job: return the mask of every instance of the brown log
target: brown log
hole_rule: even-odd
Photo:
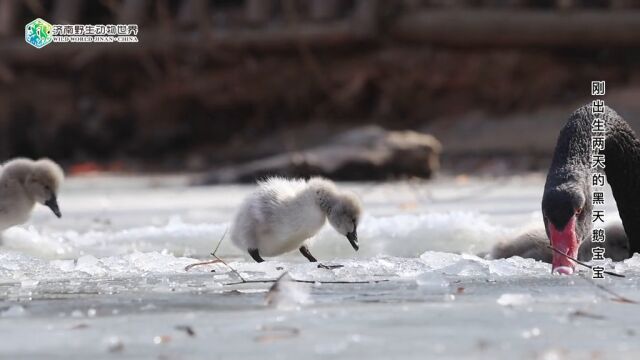
[[[640,11],[574,11],[562,12],[540,11],[488,10],[434,10],[402,15],[390,31],[396,39],[419,42],[428,44],[461,47],[498,46],[527,47],[560,47],[603,48],[640,46]]]

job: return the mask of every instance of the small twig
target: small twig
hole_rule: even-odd
[[[206,265],[210,264],[219,263],[220,261],[219,259],[215,259],[213,260],[195,263],[188,265],[183,269],[186,271],[188,271],[192,268],[196,266]]]
[[[388,282],[388,279],[377,280],[367,281],[327,281],[305,280],[291,279],[290,281],[294,282],[303,283],[309,283],[314,284],[312,283],[329,284],[368,284],[384,282]],[[278,279],[264,279],[262,280],[245,280],[243,281],[224,284],[228,286],[231,285],[237,285],[247,283],[274,283],[278,281]]]
[[[562,255],[576,263],[593,270],[593,266],[580,261],[557,249],[549,245],[547,245],[548,248]],[[609,271],[605,270],[604,273],[613,276],[623,278],[627,277],[624,275]]]
[[[570,318],[574,318],[581,317],[593,319],[598,320],[602,320],[606,319],[606,317],[602,315],[592,313],[582,310],[578,310],[571,312],[569,315]]]
[[[596,283],[593,280],[579,274],[580,278],[581,278],[603,291],[615,297],[613,300],[623,303],[638,304],[636,301],[630,299],[618,294],[612,290],[608,289],[604,285]],[[571,257],[557,249],[553,247],[548,245],[547,247],[556,252],[564,256],[578,264],[586,267],[592,270],[592,266],[589,265]],[[625,276],[621,274],[613,273],[615,272],[604,271],[604,273],[614,276],[624,278]]]
[[[214,250],[210,255],[214,257],[215,259],[213,260],[191,264],[185,267],[185,271],[189,271],[192,268],[196,266],[212,264],[217,263],[222,263],[232,270],[231,271],[237,274],[240,278],[244,280],[240,274],[223,260],[216,255],[216,253],[225,237],[227,232],[226,228],[220,239],[215,249]]]
[[[219,248],[222,242],[225,237],[228,230],[228,228],[225,228],[225,230],[218,243],[216,247],[212,253],[210,254],[213,256],[217,256],[215,255]]]
[[[246,281],[239,272],[229,265],[222,259],[216,255],[216,253],[225,237],[227,232],[226,228],[225,231],[219,241],[216,247],[212,253],[211,254],[217,261],[222,263],[226,266],[241,279],[242,282],[246,282]]]
[[[601,290],[613,296],[614,297],[613,301],[616,301],[621,303],[638,304],[636,301],[623,296],[607,288],[601,284],[599,284],[593,281],[593,280],[579,274],[579,276],[585,280],[586,281],[595,286]]]

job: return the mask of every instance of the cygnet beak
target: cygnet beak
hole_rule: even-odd
[[[356,230],[354,230],[346,235],[347,238],[354,249],[354,250],[358,251],[359,249],[357,234]]]
[[[53,213],[59,218],[61,218],[61,213],[58,206],[57,199],[54,194],[49,200],[45,201],[44,205],[50,208]]]

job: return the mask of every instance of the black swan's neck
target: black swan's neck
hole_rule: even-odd
[[[572,114],[564,127],[560,132],[549,171],[547,175],[542,202],[543,215],[556,226],[565,224],[574,214],[574,210],[579,201],[572,203],[578,194],[582,194],[583,198],[581,215],[576,225],[576,234],[580,242],[589,241],[592,227],[591,219],[585,215],[592,213],[591,195],[590,145],[591,125],[587,108],[583,107]]]
[[[640,251],[640,141],[626,121],[611,109],[607,109],[605,116],[607,123],[607,135],[605,145],[606,167],[605,172],[613,193],[624,228],[629,240],[629,246],[630,256]]]
[[[548,189],[570,181],[584,183],[585,186],[591,186],[588,180],[590,173],[590,139],[591,133],[588,109],[584,107],[574,112],[565,126],[561,131],[559,136],[546,182],[545,189]]]

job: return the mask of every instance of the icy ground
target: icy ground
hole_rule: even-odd
[[[539,204],[544,177],[535,176],[492,179],[445,178],[427,183],[345,184],[361,195],[367,212],[359,228],[361,251],[355,254],[345,239],[326,227],[310,248],[325,264],[344,264],[343,269],[327,270],[305,262],[299,253],[255,264],[224,240],[218,254],[249,283],[237,284],[240,278],[221,263],[184,270],[187,265],[206,259],[226,230],[236,207],[251,186],[186,187],[182,178],[86,178],[69,180],[59,199],[64,218],[58,220],[44,208],[39,208],[29,224],[5,231],[0,252],[0,358],[91,359],[95,358],[210,359],[392,358],[581,359],[636,359],[640,348],[640,305],[627,303],[595,286],[587,273],[569,277],[551,276],[548,265],[518,258],[489,261],[472,255],[488,250],[495,242],[513,237],[526,228],[540,225]],[[627,298],[640,301],[640,255],[621,263],[607,265],[627,278],[609,278],[597,283]],[[252,281],[276,279],[286,270],[292,278],[309,283],[287,282],[275,293],[266,294],[272,283]],[[607,216],[612,219],[615,207],[611,199]]]

